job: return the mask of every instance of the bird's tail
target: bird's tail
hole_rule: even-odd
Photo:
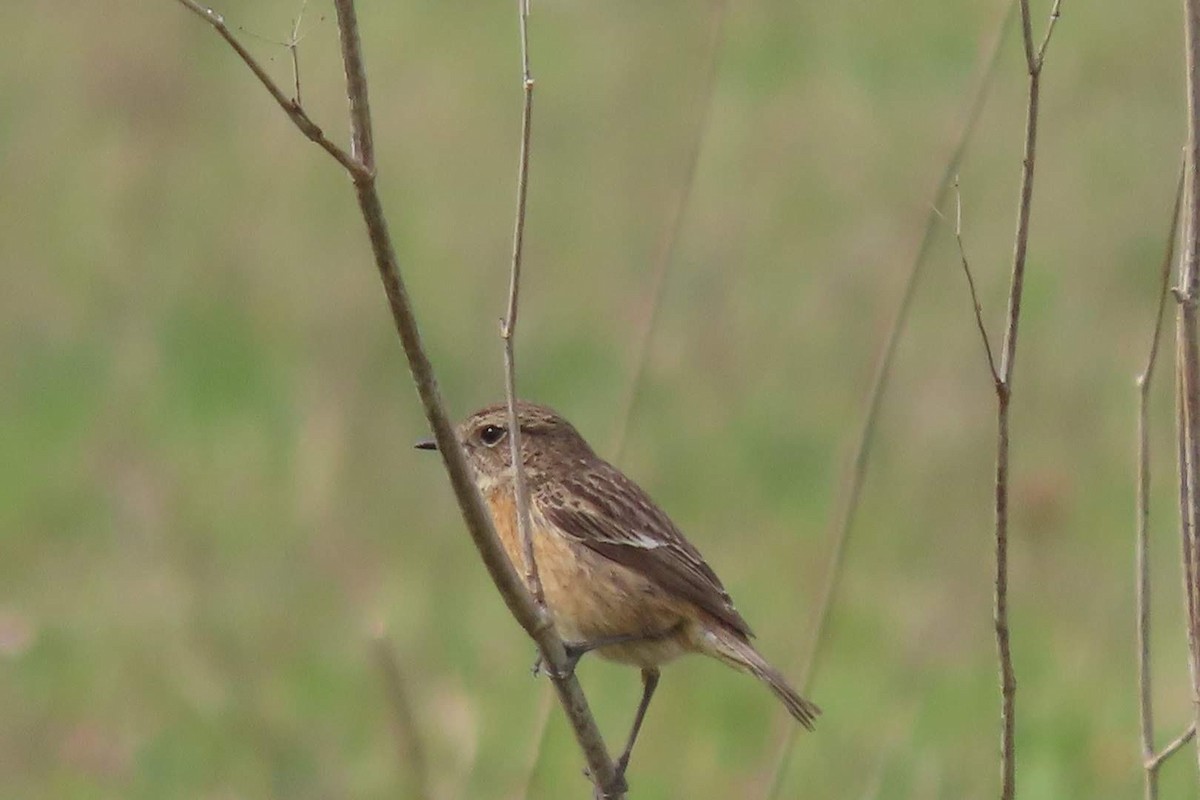
[[[731,666],[750,673],[767,685],[799,723],[809,730],[814,728],[815,719],[821,712],[820,708],[797,693],[778,670],[769,665],[750,643],[731,631],[707,631],[712,653]]]

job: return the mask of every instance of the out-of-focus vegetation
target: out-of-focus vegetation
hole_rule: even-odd
[[[540,688],[526,670],[535,652],[504,610],[463,531],[439,464],[409,447],[425,432],[346,180],[334,163],[301,138],[212,31],[172,1],[113,4],[13,1],[0,56],[0,655],[0,796],[18,798],[386,798],[404,784],[368,632],[379,621],[390,629],[411,685],[439,797],[508,798],[519,784]],[[875,355],[972,87],[972,73],[1006,3],[732,2],[706,139],[622,465],[665,506],[721,573],[769,656],[786,668],[803,656],[828,550],[824,533]],[[1138,787],[1132,593],[1134,375],[1144,354],[1183,127],[1180,14],[1173,5],[1067,3],[1044,73],[1042,134],[1014,411],[1012,592],[1021,798],[1129,798]],[[929,258],[889,392],[813,698],[826,709],[817,733],[802,737],[784,783],[785,797],[860,797],[882,769],[882,798],[984,798],[995,792],[998,706],[991,621],[993,398],[949,224]],[[535,3],[531,45],[537,89],[525,291],[518,353],[522,393],[564,411],[604,451],[613,437],[654,257],[702,110],[708,3],[562,2]],[[361,3],[383,188],[403,266],[446,397],[457,415],[501,396],[498,320],[505,300],[520,99],[515,10],[509,3]],[[759,685],[697,658],[668,667],[629,778],[636,798],[750,797],[774,751],[782,711]],[[1026,89],[1020,43],[1010,30],[994,88],[961,172],[965,233],[989,322],[997,336],[1007,283]],[[1153,556],[1160,741],[1175,735],[1189,715],[1171,495],[1169,388],[1156,391]],[[310,2],[300,51],[305,102],[332,134],[345,131],[333,11]],[[259,0],[220,7],[285,84],[291,72],[282,47],[299,2]],[[580,673],[605,732],[620,742],[640,689],[634,671],[586,659]],[[557,711],[531,796],[584,796],[580,758]],[[1185,754],[1164,768],[1164,798],[1195,793],[1195,759]]]

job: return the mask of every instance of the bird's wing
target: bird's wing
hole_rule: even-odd
[[[734,607],[729,595],[718,578],[697,550],[642,489],[611,465],[602,462],[584,474],[560,481],[550,481],[531,488],[531,500],[546,519],[566,535],[597,553],[642,575],[670,594],[689,601],[745,637],[753,636],[750,627]]]

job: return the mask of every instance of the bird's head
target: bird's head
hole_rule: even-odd
[[[573,426],[559,414],[548,407],[525,402],[517,402],[517,410],[522,465],[528,482],[536,482],[547,472],[585,465],[595,454]],[[508,408],[505,403],[498,403],[476,411],[456,427],[456,434],[481,490],[513,480]],[[418,449],[437,450],[436,441],[429,439],[416,443]]]

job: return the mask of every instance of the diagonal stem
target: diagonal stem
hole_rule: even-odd
[[[1181,165],[1165,252],[1160,269],[1160,284],[1159,297],[1151,341],[1144,369],[1136,381],[1138,391],[1137,508],[1136,549],[1136,629],[1138,644],[1138,664],[1141,749],[1144,766],[1144,800],[1157,800],[1158,765],[1162,762],[1154,758],[1152,683],[1150,655],[1151,609],[1148,530],[1150,507],[1150,472],[1148,418],[1149,393],[1157,357],[1177,233],[1183,189],[1184,169]]]
[[[1011,0],[998,24],[955,144],[937,184],[919,243],[877,361],[850,464],[846,471],[837,508],[826,530],[831,548],[805,657],[800,664],[800,692],[806,693],[819,667],[830,614],[840,581],[847,545],[857,511],[882,398],[889,380],[894,356],[905,327],[921,271],[931,246],[938,216],[936,211],[958,170],[991,88],[999,59],[1000,50],[1018,0]],[[797,730],[789,717],[771,766],[765,771],[763,797],[769,800],[779,796],[797,736]]]
[[[236,40],[219,15],[191,0],[176,0],[208,22],[237,53],[306,137],[322,146],[350,175],[392,317],[417,390],[444,464],[467,530],[507,607],[528,635],[536,641],[544,662],[552,669],[553,684],[601,797],[617,800],[625,795],[616,784],[617,772],[577,679],[563,668],[567,661],[565,649],[543,609],[537,605],[506,556],[472,476],[444,406],[432,366],[423,345],[411,303],[400,270],[375,181],[373,141],[364,62],[353,0],[335,0],[351,125],[352,156],[328,141],[302,110],[291,104],[266,73]]]
[[[320,146],[354,177],[364,174],[367,170],[363,163],[327,138],[323,131],[307,114],[299,103],[298,93],[295,101],[288,98],[260,64],[245,48],[228,27],[222,15],[194,0],[175,0],[211,25],[236,53],[301,132],[311,141]]]

